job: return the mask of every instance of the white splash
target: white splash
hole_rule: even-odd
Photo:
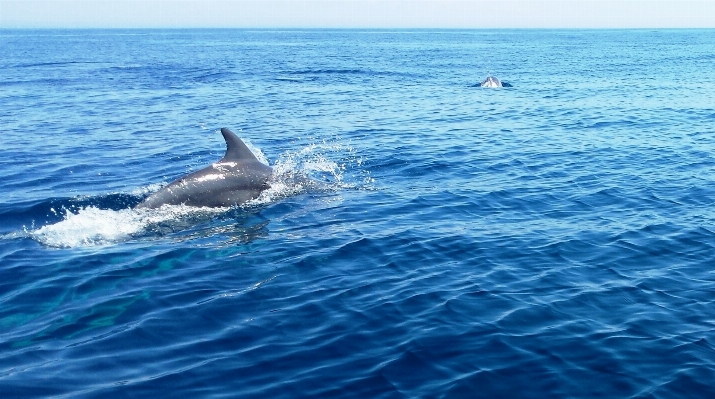
[[[117,211],[100,209],[93,207],[87,207],[75,213],[68,212],[63,220],[55,224],[44,226],[34,231],[29,232],[29,236],[46,245],[56,247],[73,247],[105,244],[123,240],[140,231],[143,225],[130,209]]]
[[[352,187],[352,185],[343,182],[347,160],[341,164],[329,158],[334,155],[343,158],[346,152],[351,153],[353,149],[340,143],[323,141],[323,142],[310,144],[297,151],[283,153],[273,166],[273,174],[269,182],[269,189],[263,191],[258,198],[248,202],[249,206],[263,205],[277,201],[283,198],[301,194],[310,191],[337,191],[341,189]]]
[[[67,211],[62,220],[54,224],[47,225],[35,230],[27,231],[28,236],[45,245],[53,247],[74,247],[106,245],[125,241],[144,232],[149,225],[180,219],[192,215],[226,212],[227,208],[202,208],[166,205],[156,209],[130,209],[114,210],[100,209],[93,206],[84,207],[75,212]]]

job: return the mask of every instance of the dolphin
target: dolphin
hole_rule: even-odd
[[[145,199],[134,208],[157,208],[165,204],[204,207],[227,207],[241,204],[258,197],[263,190],[269,188],[268,181],[273,172],[272,168],[260,162],[237,135],[226,128],[221,128],[221,132],[226,142],[227,149],[225,155],[217,162],[205,168],[181,177]]]
[[[497,78],[490,75],[485,80],[478,84],[478,86],[488,88],[489,88],[512,87],[512,85],[506,82],[502,82]]]

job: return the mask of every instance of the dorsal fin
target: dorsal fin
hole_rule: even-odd
[[[250,160],[259,161],[237,135],[226,128],[221,128],[221,132],[226,142],[227,148],[226,153],[220,162],[235,162],[245,160]]]

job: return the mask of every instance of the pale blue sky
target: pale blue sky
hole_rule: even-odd
[[[284,27],[415,28],[684,28],[715,27],[715,0],[690,1],[660,0],[558,0],[548,1],[526,0],[483,1],[475,0],[204,0],[0,0],[0,28],[35,27],[66,27],[70,28],[105,27]]]

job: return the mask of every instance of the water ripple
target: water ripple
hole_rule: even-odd
[[[4,31],[0,108],[4,155],[0,163],[0,390],[6,397],[360,397],[709,398],[715,396],[715,335],[713,253],[715,238],[712,119],[712,31],[507,31],[243,30],[33,31]],[[174,207],[144,213],[131,208],[164,184],[221,158],[225,144],[215,128],[234,125],[257,153],[278,172],[271,189],[249,206],[215,210]],[[489,72],[514,85],[506,91],[471,87]]]

